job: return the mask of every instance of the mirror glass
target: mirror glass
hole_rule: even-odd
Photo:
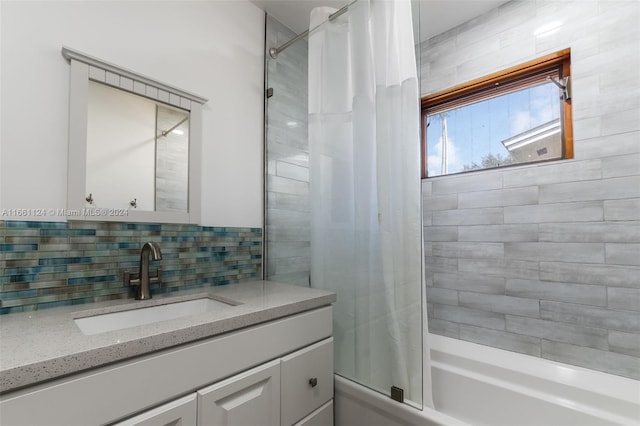
[[[188,111],[94,81],[89,81],[88,94],[87,127],[86,190],[88,201],[93,207],[165,212],[187,212],[189,188],[189,121],[190,115]]]

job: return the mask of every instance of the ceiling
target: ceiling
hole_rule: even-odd
[[[432,37],[478,16],[508,1],[509,0],[420,0],[420,30],[422,40],[426,40]],[[250,0],[255,4],[279,21],[297,33],[301,33],[308,29],[310,12],[314,8],[320,6],[329,6],[338,9],[351,2],[351,0]]]

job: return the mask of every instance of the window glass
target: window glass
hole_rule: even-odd
[[[544,77],[523,85],[522,83],[509,90],[502,90],[496,95],[472,96],[468,102],[457,100],[452,107],[440,107],[426,112],[426,144],[427,176],[437,176],[467,171],[562,158],[563,154],[562,129],[562,103],[558,87]],[[559,78],[556,72],[553,78]]]

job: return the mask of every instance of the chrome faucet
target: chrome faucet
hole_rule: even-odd
[[[153,242],[147,242],[142,246],[140,258],[140,273],[131,273],[127,271],[124,272],[124,279],[125,285],[136,285],[138,286],[135,298],[137,300],[144,300],[152,298],[149,287],[151,283],[161,283],[162,271],[159,267],[155,275],[151,275],[149,271],[149,254],[151,254],[153,260],[162,260],[162,254],[159,245]]]

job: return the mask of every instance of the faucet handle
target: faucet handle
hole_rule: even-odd
[[[140,285],[140,273],[134,272],[130,272],[126,269],[123,274],[123,281],[125,285],[130,286],[136,286]],[[162,268],[158,267],[155,274],[150,273],[149,278],[150,283],[162,283]]]
[[[162,281],[162,268],[160,267],[158,267],[155,274],[152,275],[151,273],[149,276],[149,282],[152,283],[161,283]]]
[[[125,270],[123,276],[124,285],[131,286],[133,285],[136,286],[140,284],[140,273],[130,272],[127,270]]]

